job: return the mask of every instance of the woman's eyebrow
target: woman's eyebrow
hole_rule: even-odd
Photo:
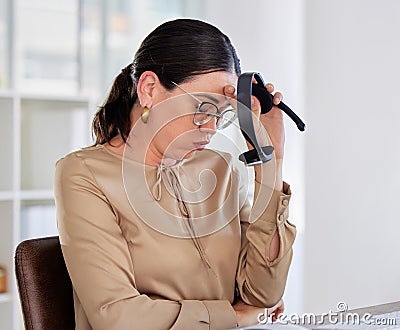
[[[222,101],[226,101],[226,98],[222,99],[219,99],[209,94],[205,93],[196,93],[197,96],[201,96],[206,98],[215,103],[218,104]]]

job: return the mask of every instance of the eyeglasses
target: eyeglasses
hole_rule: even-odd
[[[200,126],[205,124],[209,122],[212,118],[216,117],[216,129],[221,130],[229,126],[234,121],[237,116],[236,111],[231,107],[224,110],[220,113],[218,108],[215,104],[206,101],[202,101],[192,94],[187,91],[182,87],[175,82],[171,81],[172,85],[173,84],[199,103],[193,117],[193,121],[195,125]]]

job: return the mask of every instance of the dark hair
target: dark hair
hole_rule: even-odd
[[[144,71],[152,71],[156,73],[162,85],[169,91],[176,87],[170,81],[178,83],[186,82],[196,75],[219,71],[235,72],[238,76],[240,72],[240,63],[235,50],[228,37],[217,28],[207,23],[192,19],[178,19],[164,23],[159,26],[144,39],[135,55],[133,62],[123,69],[120,74],[116,77],[106,100],[96,113],[92,123],[92,131],[96,139],[95,144],[101,144],[112,141],[110,140],[119,134],[125,142],[131,129],[130,114],[131,110],[138,97],[136,92],[137,82]]]

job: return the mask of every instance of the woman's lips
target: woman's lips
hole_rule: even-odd
[[[199,150],[203,150],[205,147],[209,142],[210,141],[203,141],[199,142],[194,142],[193,144],[195,148],[195,149]]]

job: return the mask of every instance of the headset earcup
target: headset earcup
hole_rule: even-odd
[[[252,95],[254,95],[259,101],[261,105],[261,113],[265,113],[269,112],[272,108],[273,104],[273,96],[266,90],[264,86],[260,86],[259,84],[252,83]]]

